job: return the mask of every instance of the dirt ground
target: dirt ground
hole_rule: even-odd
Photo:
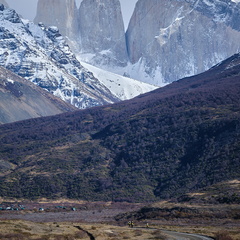
[[[133,240],[162,239],[168,239],[162,230],[171,230],[175,231],[199,234],[213,237],[218,232],[224,230],[228,232],[234,240],[240,240],[240,222],[224,219],[219,219],[219,222],[204,221],[192,222],[185,219],[174,219],[170,220],[162,219],[147,221],[148,220],[136,221],[134,219],[126,219],[120,222],[115,220],[116,215],[137,210],[144,206],[141,204],[117,203],[109,203],[100,202],[96,203],[90,202],[47,202],[43,201],[38,203],[30,202],[3,202],[0,205],[4,210],[0,210],[0,240],[17,240],[33,239],[42,240],[71,240],[75,239],[92,240],[112,240],[129,239]],[[127,223],[131,220],[134,220],[134,228],[129,228]],[[149,228],[146,227],[148,222]]]

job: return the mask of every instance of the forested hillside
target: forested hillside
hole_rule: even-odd
[[[142,202],[178,196],[224,180],[239,179],[240,175],[240,73],[240,55],[234,55],[233,57],[204,73],[193,77],[183,79],[165,87],[140,96],[132,100],[111,105],[73,112],[50,117],[34,119],[0,126],[0,155],[1,179],[0,192],[1,196],[28,198],[32,199],[41,197],[54,198],[63,197],[90,200],[105,200]]]

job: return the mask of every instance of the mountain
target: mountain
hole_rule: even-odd
[[[128,59],[126,43],[124,26],[121,9],[120,2],[119,0],[82,0],[79,10],[79,32],[81,39],[81,57],[84,58],[85,53],[88,61],[95,64],[99,66],[104,65],[108,65],[119,66],[123,67],[127,65]]]
[[[76,110],[75,107],[63,101],[27,80],[22,78],[15,74],[0,66],[0,123],[7,123],[32,118],[53,115],[59,114],[65,112]]]
[[[103,84],[115,94],[115,96],[122,100],[125,100],[133,98],[141,94],[152,91],[153,90],[158,88],[158,87],[133,79],[109,72],[105,70],[101,69],[89,64],[82,62],[81,64],[83,65],[85,69],[87,69]]]
[[[78,33],[78,15],[75,0],[66,0],[62,1],[48,0],[39,0],[38,3],[37,10],[37,14],[34,20],[34,21],[37,25],[40,22],[44,22],[45,25],[50,26],[58,26],[60,32],[63,36],[67,36],[71,39],[73,39],[77,37]]]
[[[148,0],[138,0],[126,34],[128,50],[130,61],[133,65],[140,66],[148,76],[146,81],[159,85],[163,82],[171,82],[183,77],[197,74],[206,70],[221,61],[239,51],[239,44],[240,36],[239,27],[240,15],[239,8],[240,4],[229,0],[195,0],[185,1],[172,0],[168,1]]]
[[[240,152],[240,83],[239,79],[240,67],[240,54],[236,54],[206,72],[193,77],[185,78],[149,93],[144,94],[133,99],[111,105],[93,108],[49,117],[27,120],[0,126],[0,157],[1,175],[0,196],[35,199],[43,197],[52,198],[62,197],[89,200],[147,202],[181,196],[189,192],[195,192],[199,189],[224,181],[239,179]]]
[[[51,92],[55,95],[72,104],[80,108],[89,107],[119,101],[119,99],[108,89],[97,80],[90,72],[83,68],[70,49],[56,27],[46,27],[42,24],[37,26],[30,22],[21,20],[14,10],[6,9],[2,12],[1,30],[2,34],[1,45],[2,52],[0,60],[0,64],[21,76],[26,78]]]
[[[120,5],[119,0],[83,0],[78,11],[78,38],[71,38],[70,34],[66,33],[67,37],[71,39],[72,45],[82,61],[118,74],[128,76],[132,78],[158,86],[162,86],[179,79],[183,77],[194,75],[202,72],[234,54],[239,52],[240,31],[239,27],[240,15],[240,2],[229,0],[172,0],[168,1],[150,0],[138,0],[133,14],[126,32],[124,30]],[[61,15],[59,8],[63,9],[62,7],[54,6],[58,14],[53,19],[50,11],[45,11],[44,7],[38,8],[38,21],[47,22],[46,19],[52,18],[51,24],[58,26],[60,28],[67,24],[59,24],[58,19],[65,19],[67,23],[71,13],[74,17],[76,13],[75,7]],[[44,0],[39,0],[39,3],[44,2]],[[63,0],[64,4],[66,4],[67,0]],[[51,3],[56,1],[47,1]]]
[[[115,102],[128,98],[125,93],[130,91],[128,89],[132,82],[135,90],[131,95],[135,96],[147,91],[155,89],[156,87],[129,79],[124,78],[120,76],[117,81],[114,88],[112,86],[108,87],[101,82],[87,69],[82,66],[70,48],[65,39],[60,33],[58,28],[53,26],[46,27],[42,22],[36,25],[29,21],[21,19],[13,9],[4,8],[0,12],[0,32],[1,36],[0,41],[0,65],[27,79],[50,92],[65,101],[79,108],[86,108],[94,106],[107,104]],[[107,74],[108,81],[113,81],[112,74]]]
[[[85,108],[120,101],[110,91],[95,78],[93,77],[92,73],[83,68],[73,53],[60,33],[57,27],[47,27],[42,24],[36,25],[26,20],[22,20],[14,10],[1,6],[0,17],[0,65],[25,78],[64,100],[79,108]]]
[[[37,13],[34,23],[43,22],[48,26],[54,25],[58,27],[62,35],[66,36],[70,41],[72,46],[77,52],[81,51],[81,58],[96,65],[103,65],[126,66],[128,61],[127,49],[126,45],[124,25],[122,16],[120,3],[119,0],[83,0],[78,11],[76,7],[75,0],[67,0],[61,1],[61,4],[53,0],[39,0],[38,3]]]

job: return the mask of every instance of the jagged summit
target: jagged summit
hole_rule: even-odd
[[[21,19],[17,13],[12,9],[2,7],[0,10],[0,65],[6,68],[38,85],[64,100],[79,108],[84,108],[118,101],[120,100],[116,97],[88,71],[84,69],[70,49],[65,40],[59,32],[58,27],[47,27],[42,24],[36,25],[31,22]]]
[[[35,23],[42,22],[48,26],[54,25],[58,27],[61,34],[67,37],[71,43],[71,46],[81,52],[81,56],[87,61],[90,61],[96,65],[103,65],[126,66],[128,61],[127,49],[126,46],[124,25],[122,16],[120,3],[119,0],[83,0],[78,11],[74,0],[64,0],[60,1],[48,0],[38,0],[37,14],[34,20]]]
[[[74,46],[80,46],[80,59],[96,66],[101,67],[122,75],[126,75],[139,80],[160,86],[186,76],[194,75],[204,71],[221,61],[238,52],[240,48],[239,44],[240,36],[240,5],[239,1],[227,0],[171,0],[167,1],[151,0],[138,0],[127,30],[126,35],[124,32],[121,10],[119,0],[82,0],[78,13],[79,21],[78,35],[80,39],[76,38]],[[39,8],[38,11],[42,12],[42,21],[45,21],[43,16],[50,13]],[[54,19],[53,23],[58,26],[58,21]],[[58,18],[65,15],[58,14]]]

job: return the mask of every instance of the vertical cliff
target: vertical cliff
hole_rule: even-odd
[[[92,62],[94,62],[100,65],[109,65],[113,64],[114,65],[123,66],[127,65],[128,58],[126,46],[124,25],[122,15],[121,8],[119,0],[83,0],[80,7],[79,12],[79,21],[81,41],[81,45],[82,53],[93,54]]]
[[[77,38],[76,37],[78,33],[78,24],[77,9],[76,5],[75,0],[39,0],[38,3],[37,10],[37,14],[34,20],[35,23],[43,22],[45,25],[49,26],[53,25],[58,27],[62,35],[67,36],[71,39]]]
[[[236,19],[239,19],[239,4],[233,2],[229,0],[220,0],[216,1],[208,0],[193,0],[187,1],[183,0],[179,1],[175,0],[164,1],[154,0],[139,0],[137,3],[126,34],[129,57],[132,64],[139,64],[145,73],[151,77],[152,83],[159,84],[162,82],[171,82],[185,76],[193,75],[201,72],[209,68],[220,61],[239,51],[240,39],[239,25],[236,24]]]

